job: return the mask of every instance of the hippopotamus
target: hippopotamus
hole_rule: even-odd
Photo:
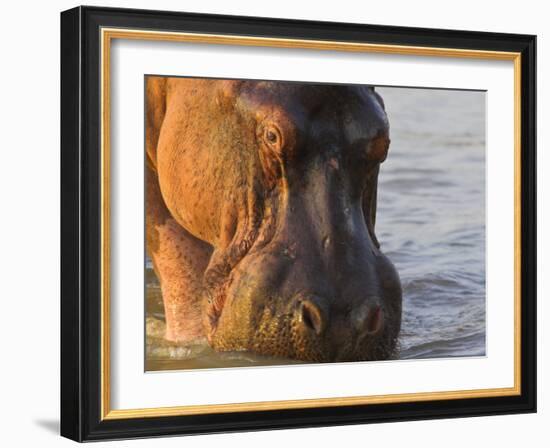
[[[166,339],[183,344],[198,340],[207,341],[215,351],[243,351],[310,362],[331,362],[384,360],[394,355],[401,324],[401,284],[394,266],[381,251],[375,232],[378,175],[381,163],[386,159],[390,142],[388,120],[382,98],[372,86],[269,81],[186,78],[146,76],[146,246],[160,284],[165,311]]]

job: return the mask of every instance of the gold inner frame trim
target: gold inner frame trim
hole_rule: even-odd
[[[510,396],[521,394],[521,236],[521,53],[448,48],[409,46],[331,41],[188,33],[149,31],[134,29],[101,28],[101,208],[102,212],[101,221],[101,363],[101,419],[121,419],[270,410],[296,409],[373,404]],[[221,45],[231,45],[374,53],[420,56],[446,57],[513,61],[514,65],[514,276],[515,283],[514,296],[514,387],[502,388],[360,396],[219,404],[127,409],[111,409],[110,328],[110,124],[110,49],[112,39],[122,39],[195,43]]]

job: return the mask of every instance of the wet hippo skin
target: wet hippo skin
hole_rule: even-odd
[[[389,126],[382,99],[371,87],[301,83],[150,77],[146,77],[146,223],[147,249],[160,282],[165,310],[167,339],[184,343],[205,337],[214,349],[222,351],[246,350],[261,354],[317,362],[388,359],[394,352],[401,323],[401,285],[393,265],[381,252],[375,233],[377,183],[380,164],[386,159],[389,145]]]

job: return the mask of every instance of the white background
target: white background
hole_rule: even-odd
[[[0,100],[3,166],[0,176],[2,207],[1,257],[3,280],[2,359],[0,372],[1,422],[0,440],[7,446],[54,446],[72,443],[57,436],[59,407],[59,66],[59,11],[77,5],[67,1],[11,3],[3,5],[1,91]],[[387,446],[458,447],[492,445],[509,448],[529,443],[533,446],[545,446],[550,438],[550,396],[544,379],[548,356],[543,358],[542,347],[550,344],[549,334],[540,323],[549,318],[543,299],[548,293],[550,270],[545,262],[550,249],[550,235],[542,230],[548,226],[550,208],[544,194],[550,187],[550,176],[542,177],[550,168],[550,160],[543,150],[547,135],[543,125],[550,120],[548,90],[544,82],[550,57],[545,38],[549,35],[548,12],[543,10],[544,1],[482,2],[476,1],[446,2],[404,1],[365,3],[354,0],[322,3],[289,1],[266,2],[233,0],[229,2],[203,0],[171,1],[105,1],[89,4],[218,13],[417,26],[538,34],[538,86],[539,262],[539,413],[535,415],[492,417],[284,431],[119,442],[109,446],[211,446],[299,446],[303,444],[322,446],[353,444]]]
[[[235,46],[208,46],[193,44],[115,40],[111,46],[112,138],[111,156],[112,202],[111,300],[112,358],[111,404],[114,409],[144,408],[189,405],[373,395],[513,387],[513,346],[514,274],[513,270],[514,204],[513,62],[330,52],[270,48],[254,49]],[[143,256],[144,177],[143,172],[143,90],[144,73],[219,77],[285,79],[327,82],[356,83],[478,89],[487,91],[487,312],[487,356],[475,358],[416,360],[381,362],[318,364],[307,365],[144,373],[143,344],[144,339]]]

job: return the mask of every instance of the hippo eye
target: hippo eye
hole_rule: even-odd
[[[263,131],[263,139],[266,144],[271,147],[276,149],[280,149],[283,145],[282,136],[280,131],[275,125],[271,125],[265,127]]]
[[[271,143],[276,143],[277,139],[277,137],[276,133],[270,130],[269,129],[266,133],[266,139]]]
[[[368,160],[373,162],[382,163],[386,159],[390,143],[390,138],[386,135],[382,135],[373,139],[369,144],[367,150],[367,154]]]

